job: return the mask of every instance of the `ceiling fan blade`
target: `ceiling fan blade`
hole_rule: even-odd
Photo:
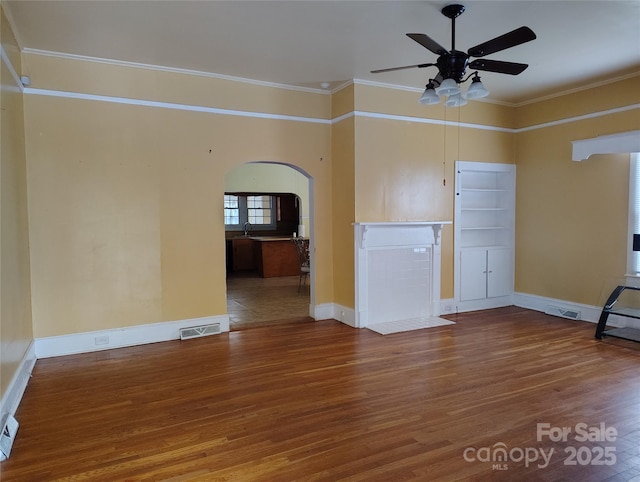
[[[446,49],[425,34],[415,33],[407,33],[406,35],[410,38],[417,42],[435,54],[440,55],[447,53]]]
[[[528,64],[510,62],[487,59],[477,59],[468,64],[468,69],[493,72],[513,75],[517,75],[524,71],[528,66]]]
[[[429,63],[422,63],[424,64],[419,64],[397,67],[389,68],[374,70],[371,71],[371,73],[379,73],[388,72],[407,69],[414,68],[422,68],[431,66],[435,66],[437,64]]]
[[[525,43],[532,40],[536,39],[536,34],[529,28],[524,26],[483,43],[470,48],[467,52],[470,57],[481,57],[506,49]]]

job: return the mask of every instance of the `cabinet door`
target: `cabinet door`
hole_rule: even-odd
[[[460,252],[460,300],[465,301],[485,299],[487,295],[487,251],[484,249],[465,249]]]
[[[299,222],[299,213],[298,209],[297,196],[293,194],[285,194],[278,196],[277,200],[278,208],[278,215],[279,213],[278,221],[292,223],[297,226]]]
[[[256,265],[254,258],[254,241],[250,239],[239,238],[232,240],[233,250],[233,267],[234,271],[249,270],[255,269]]]
[[[507,296],[511,294],[513,289],[512,282],[512,257],[510,249],[491,249],[487,251],[487,266],[488,270],[487,277],[487,297],[491,298],[496,297]]]

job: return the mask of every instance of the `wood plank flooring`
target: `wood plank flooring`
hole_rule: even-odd
[[[451,316],[457,324],[384,336],[365,329],[354,329],[334,321],[283,324],[186,341],[177,341],[40,360],[17,413],[20,427],[10,459],[0,465],[2,481],[101,480],[242,481],[405,481],[501,480],[516,481],[640,481],[640,345],[614,340],[595,341],[593,324],[551,317],[540,313],[512,307]],[[592,428],[603,424],[618,431],[612,442],[577,442],[575,428],[581,422]],[[546,436],[538,440],[537,423],[571,428],[567,442],[553,442]],[[553,449],[548,465],[539,467],[543,458],[528,463],[523,456]],[[503,447],[508,459],[494,462],[484,460]],[[608,448],[609,459],[598,458],[598,448]],[[611,460],[611,453],[616,457],[612,465],[581,464]],[[567,465],[573,449],[577,452],[576,465]]]

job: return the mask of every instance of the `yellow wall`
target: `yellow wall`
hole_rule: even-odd
[[[33,338],[31,310],[29,247],[25,144],[23,105],[23,96],[5,63],[2,60],[0,75],[0,105],[1,109],[0,128],[0,191],[1,195],[0,234],[0,388],[0,400],[4,397]],[[13,35],[4,15],[0,8],[0,34],[2,47],[15,67],[20,68],[20,57]]]
[[[24,98],[29,194],[34,332],[36,338],[227,313],[222,200],[227,172],[250,161],[265,161],[295,165],[313,177],[315,208],[315,304],[332,303],[354,308],[353,221],[453,220],[455,160],[517,163],[516,289],[525,293],[597,305],[601,278],[623,274],[626,221],[628,156],[605,156],[579,164],[570,161],[571,140],[639,128],[637,110],[539,128],[542,123],[638,103],[638,78],[619,81],[608,101],[594,98],[602,88],[517,107],[475,101],[460,109],[418,105],[418,93],[354,83],[331,95],[287,90],[207,77],[24,53],[24,68],[34,88],[103,95],[307,118],[278,119],[123,104],[32,94]],[[453,298],[453,226],[446,226],[442,239],[442,298]]]
[[[334,272],[333,284],[334,292],[334,302],[344,307],[353,308],[355,303],[354,246],[355,197],[354,118],[350,117],[332,125],[332,157],[333,161],[332,178],[332,212],[333,246],[334,256],[333,260]]]
[[[604,135],[640,129],[640,110],[636,109],[585,119],[578,119],[562,124],[517,133],[516,271],[516,291],[547,297],[598,306],[601,301],[601,292],[608,287],[612,279],[625,275],[626,262],[629,168],[629,155],[597,155],[581,162],[572,161],[571,141]],[[519,126],[527,127],[597,112],[640,104],[640,76],[606,86],[606,95],[601,87],[518,108]]]
[[[298,166],[314,178],[316,243],[315,303],[331,302],[332,295],[330,194],[331,190],[330,128],[328,124],[224,115],[35,95],[25,97],[32,265],[34,336],[41,337],[222,314],[226,313],[224,230],[222,207],[225,173],[234,167],[253,160],[269,160]],[[39,76],[39,88],[48,88],[46,70],[38,67]],[[312,111],[313,104],[298,113],[323,115],[325,108]],[[32,68],[43,57],[26,55]],[[328,104],[330,96],[310,94]],[[132,69],[131,83],[137,82],[138,69]],[[246,84],[245,89],[263,88]],[[100,74],[107,75],[100,63]],[[160,84],[163,74],[156,72]],[[282,111],[289,112],[288,102]]]
[[[390,221],[453,221],[455,160],[469,160],[489,162],[513,163],[515,155],[515,135],[506,128],[513,117],[513,108],[486,103],[472,102],[460,109],[446,109],[443,104],[428,107],[418,104],[419,93],[389,90],[377,87],[356,85],[357,110],[368,112],[383,112],[404,118],[375,118],[360,116],[355,120],[355,188],[355,217],[357,222]],[[453,240],[453,226],[446,225],[442,235],[442,255],[441,298],[452,298],[454,285]],[[495,130],[463,127],[466,123],[499,128]],[[424,119],[430,119],[435,123],[424,123]],[[445,126],[445,121],[453,124]]]

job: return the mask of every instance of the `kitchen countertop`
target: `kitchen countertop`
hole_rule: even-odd
[[[257,241],[265,242],[274,241],[290,241],[294,238],[289,237],[275,236],[250,236],[247,238]]]

